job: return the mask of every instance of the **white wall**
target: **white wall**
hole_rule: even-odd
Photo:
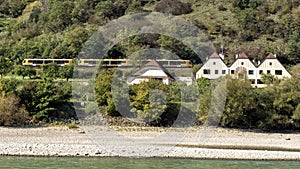
[[[210,58],[197,72],[196,75],[196,79],[201,78],[216,79],[220,77],[221,76],[226,76],[224,75],[228,74],[228,69],[227,67],[221,59],[214,58]],[[210,70],[210,74],[204,74],[204,70]],[[225,72],[225,74],[222,73],[223,69]],[[216,74],[215,70],[219,72]]]
[[[277,59],[266,59],[258,68],[258,73],[260,70],[265,74],[269,73],[267,72],[269,71],[271,75],[273,75],[277,77],[279,79],[287,78],[291,78],[291,76],[290,74],[284,67]],[[281,76],[280,74],[276,74],[276,70],[281,70],[282,72]],[[258,75],[259,80],[261,77],[261,75]]]

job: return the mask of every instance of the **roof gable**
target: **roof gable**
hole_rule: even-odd
[[[275,55],[272,53],[271,53],[265,58],[268,59],[277,59]]]
[[[247,55],[243,52],[242,54],[239,54],[237,59],[249,59]]]
[[[213,59],[221,59],[219,55],[216,53],[214,53],[208,58]]]
[[[145,73],[150,70],[160,70],[168,76],[168,78],[174,79],[175,80],[174,76],[166,69],[159,63],[155,60],[152,60],[147,63],[141,68],[133,74],[130,76],[141,76]]]

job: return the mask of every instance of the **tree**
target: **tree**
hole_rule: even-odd
[[[68,82],[69,80],[69,79],[73,77],[74,67],[73,63],[72,65],[69,65],[61,67],[59,71],[60,73],[60,77],[63,78],[65,78]]]
[[[228,77],[226,87],[227,85],[227,98],[224,112],[220,122],[220,125],[226,127],[237,127],[246,128],[250,127],[256,123],[256,116],[254,112],[253,114],[253,111],[256,107],[254,99],[255,94],[253,93],[253,89],[250,82],[246,80],[240,79],[233,79],[230,77]]]
[[[28,66],[16,65],[18,66],[15,66],[13,71],[16,75],[21,76],[22,76],[23,80],[27,75],[30,78],[32,78],[32,76],[36,76],[36,70],[34,69],[32,68],[34,67]]]
[[[279,82],[278,78],[271,74],[262,74],[261,77],[261,81],[265,84],[270,84],[268,85],[273,84],[277,84]]]
[[[131,86],[131,93],[130,97],[132,109],[131,111],[136,114],[136,117],[142,119],[145,123],[157,122],[161,119],[161,115],[166,111],[168,107],[167,104],[167,98],[169,94],[168,91],[168,86],[159,81],[151,79],[147,82],[142,82],[142,83]]]
[[[43,65],[42,68],[42,79],[46,80],[50,80],[51,81],[61,76],[60,75],[60,74],[58,65],[55,63],[48,63],[50,64]]]
[[[21,104],[25,105],[26,109],[30,114],[31,118],[32,116],[35,121],[44,121],[48,122],[55,119],[64,118],[70,118],[75,116],[74,111],[69,103],[69,99],[71,98],[71,85],[67,83],[55,83],[48,80],[37,82],[24,82],[22,90],[18,91],[18,95],[21,99]]]
[[[0,6],[0,13],[6,15],[8,15],[14,18],[15,18],[21,15],[23,10],[26,6],[25,2],[21,0],[17,0],[11,1],[5,0],[7,1],[2,2]]]
[[[69,1],[55,1],[51,3],[49,12],[47,24],[47,28],[52,32],[57,32],[62,31],[72,24],[72,13],[74,6],[74,2],[67,0]]]
[[[0,78],[0,88],[1,96],[8,96],[8,95],[16,93],[17,86],[19,85],[19,81],[15,79],[11,78]]]
[[[0,56],[0,76],[2,77],[4,76],[12,70],[12,65],[13,65],[12,61],[8,58],[3,56]]]
[[[116,72],[113,70],[101,70],[98,74],[95,80],[95,98],[98,105],[99,106],[105,109],[104,112],[105,110],[104,114],[113,117],[120,116],[120,113],[116,110],[115,103],[112,97],[111,90],[111,86],[114,72]]]

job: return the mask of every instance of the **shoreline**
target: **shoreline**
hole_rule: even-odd
[[[250,159],[245,158],[241,159],[237,158],[211,158],[193,157],[178,157],[170,156],[152,157],[137,157],[131,156],[133,157],[123,156],[52,156],[34,155],[0,155],[0,159],[1,157],[5,157],[30,158],[96,158],[94,159],[101,158],[107,158],[134,159],[176,159],[198,160],[209,160],[232,161],[292,161],[299,162],[300,160],[300,159],[288,159],[284,158],[264,159],[256,159],[248,158]]]
[[[272,133],[241,131],[234,129],[213,128],[199,129],[193,129],[186,133],[184,129],[172,131],[164,132],[164,129],[144,131],[122,131],[110,130],[104,127],[89,128],[71,129],[64,127],[23,128],[10,128],[0,127],[0,133],[2,136],[0,139],[0,156],[48,157],[82,157],[105,158],[109,157],[130,158],[168,158],[218,160],[253,160],[300,161],[300,135],[298,132],[276,133]],[[181,139],[175,139],[181,137]]]

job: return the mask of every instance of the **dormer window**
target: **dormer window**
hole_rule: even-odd
[[[272,62],[269,62],[269,65],[272,66]]]
[[[244,65],[244,62],[241,62],[241,65]]]

